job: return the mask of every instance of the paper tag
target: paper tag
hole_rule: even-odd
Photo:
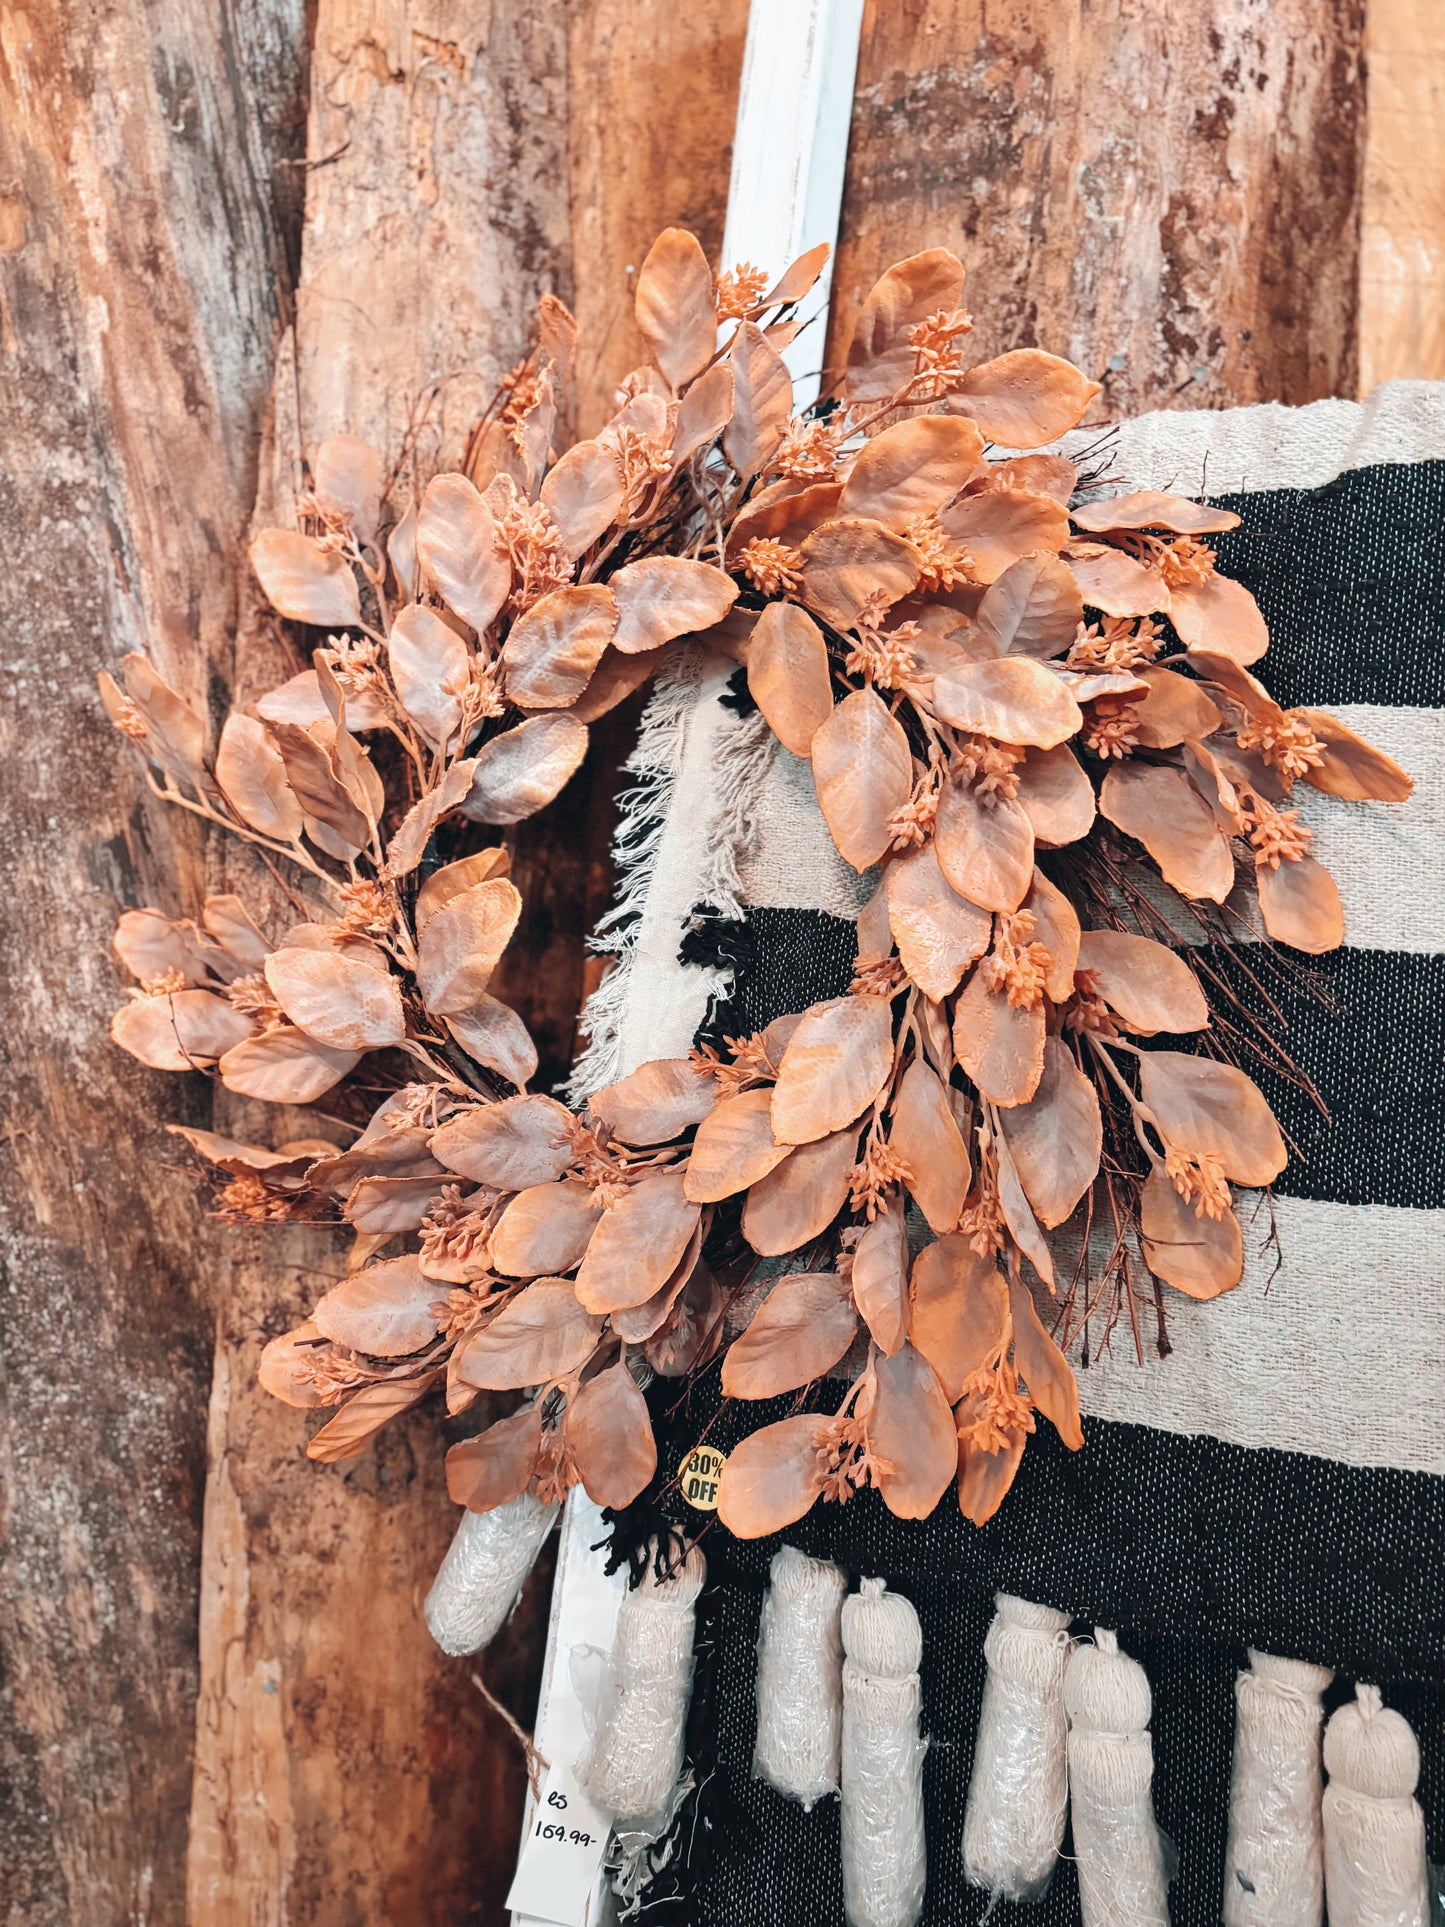
[[[683,1499],[694,1509],[712,1511],[717,1509],[719,1497],[719,1482],[727,1457],[714,1447],[699,1445],[691,1450],[682,1461],[678,1471],[679,1487]]]
[[[590,1802],[569,1765],[555,1765],[549,1770],[532,1816],[506,1903],[514,1913],[567,1927],[586,1927],[588,1912],[612,1823]]]

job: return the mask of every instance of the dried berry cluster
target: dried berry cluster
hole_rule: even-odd
[[[1167,494],[1139,494],[1076,506],[1077,469],[1055,454],[990,459],[990,445],[1037,450],[1077,423],[1097,390],[1071,365],[1034,349],[967,366],[962,265],[936,250],[890,269],[864,304],[837,396],[796,418],[781,352],[824,251],[798,261],[771,291],[750,267],[715,282],[695,239],[666,231],[639,274],[636,313],[654,360],[626,380],[607,428],[553,457],[557,404],[576,330],[559,302],[544,302],[538,344],[473,436],[467,464],[404,505],[369,447],[340,437],[317,450],[301,530],[261,534],[251,560],[278,614],[322,633],[310,668],[225,722],[218,741],[139,656],[103,693],[161,793],[291,864],[306,918],[265,932],[234,897],[210,898],[198,925],[145,909],[122,918],[116,947],[139,984],[114,1022],[116,1041],[151,1066],[213,1070],[230,1091],[307,1106],[357,1071],[389,1092],[349,1149],[305,1139],[269,1151],[194,1130],[183,1135],[227,1177],[220,1208],[241,1223],[342,1217],[355,1229],[354,1271],[264,1356],[263,1383],[294,1405],[335,1408],[309,1450],[335,1460],[443,1381],[454,1412],[485,1388],[525,1391],[520,1409],[449,1454],[452,1494],[476,1510],[581,1482],[603,1504],[631,1501],[657,1464],[639,1375],[692,1373],[722,1349],[727,1395],[769,1399],[836,1372],[852,1382],[835,1416],[804,1410],[747,1438],[723,1474],[722,1517],[739,1534],[761,1534],[871,1482],[899,1516],[925,1516],[956,1477],[964,1513],[984,1520],[1005,1494],[1038,1411],[1080,1443],[1074,1375],[1036,1307],[1063,1283],[1064,1325],[1132,1303],[1139,1258],[1164,1284],[1205,1299],[1237,1283],[1243,1261],[1230,1186],[1269,1186],[1286,1154],[1263,1096],[1217,1042],[1189,946],[1156,942],[1182,910],[1197,937],[1260,934],[1312,953],[1341,942],[1340,900],[1289,800],[1297,781],[1349,798],[1404,796],[1404,773],[1327,714],[1282,710],[1249,671],[1268,639],[1249,593],[1217,572],[1206,538],[1238,518]],[[574,1112],[525,1088],[538,1059],[522,1021],[488,989],[521,907],[496,831],[541,809],[579,767],[591,722],[645,680],[671,644],[698,636],[737,656],[768,726],[812,767],[821,810],[843,859],[879,880],[862,918],[853,990],[718,1051],[646,1065]],[[1205,1033],[1199,1054],[1139,1046],[1157,1033]],[[909,1263],[909,1205],[934,1236]],[[790,1261],[764,1294],[757,1260]]]

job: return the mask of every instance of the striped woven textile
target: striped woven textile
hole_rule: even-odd
[[[1092,1343],[1079,1372],[1086,1445],[1071,1455],[1044,1424],[1000,1513],[980,1532],[947,1501],[924,1523],[894,1521],[870,1491],[844,1508],[817,1506],[787,1539],[909,1594],[922,1616],[930,1923],[979,1921],[988,1898],[963,1884],[960,1841],[993,1591],[1004,1588],[1115,1629],[1148,1669],[1155,1691],[1156,1813],[1179,1851],[1170,1907],[1176,1927],[1219,1921],[1235,1675],[1247,1644],[1335,1667],[1335,1698],[1372,1679],[1416,1726],[1432,1859],[1445,1859],[1445,745],[1445,384],[1390,383],[1367,402],[1148,416],[1118,429],[1109,474],[1126,488],[1173,488],[1237,510],[1243,525],[1217,542],[1220,568],[1252,588],[1272,631],[1263,675],[1281,702],[1331,708],[1415,775],[1407,803],[1356,806],[1306,790],[1302,808],[1345,901],[1348,948],[1267,984],[1288,1025],[1287,1046],[1326,1100],[1328,1120],[1279,1077],[1259,1076],[1297,1150],[1272,1203],[1240,1200],[1249,1261],[1238,1289],[1208,1305],[1166,1291],[1166,1357],[1153,1318]],[[592,1043],[578,1070],[578,1095],[652,1057],[684,1053],[698,1034],[743,1033],[846,988],[855,951],[853,917],[870,888],[838,859],[817,811],[809,768],[771,741],[732,662],[696,655],[652,701],[618,838],[623,883],[600,944],[620,959],[591,1007]],[[686,1853],[656,1880],[644,1918],[719,1927],[842,1922],[836,1802],[805,1814],[750,1778],[757,1609],[776,1540],[741,1544],[716,1526],[704,1538],[711,1576],[702,1604],[690,1757],[702,1790]],[[717,1409],[716,1373],[680,1403],[675,1384],[652,1393],[669,1474]],[[1066,1927],[1080,1916],[1066,1857],[1042,1906],[996,1909],[999,1926]],[[709,1437],[724,1448],[787,1407],[727,1409]],[[623,1540],[654,1521],[645,1498],[618,1527]]]

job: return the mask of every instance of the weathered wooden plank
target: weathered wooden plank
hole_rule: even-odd
[[[1445,379],[1445,140],[1445,13],[1435,0],[1366,0],[1367,131],[1360,243],[1360,394],[1366,394],[1379,381],[1399,377]]]
[[[134,758],[101,717],[94,673],[137,646],[202,704],[229,656],[236,604],[236,546],[246,526],[276,328],[275,293],[295,175],[275,170],[297,148],[305,50],[302,0],[253,0],[223,9],[189,0],[157,0],[145,8],[58,3],[5,9],[0,25],[0,603],[8,675],[0,725],[0,891],[4,1140],[0,1153],[5,1313],[0,1624],[7,1688],[0,1710],[0,1862],[5,1868],[0,1918],[33,1927],[85,1921],[181,1923],[196,1681],[197,1579],[212,1308],[226,1263],[162,1121],[207,1121],[206,1085],[149,1073],[109,1045],[108,1020],[123,991],[108,945],[119,907],[198,899],[203,840],[145,794]]]
[[[1357,390],[1358,360],[1355,318],[1363,109],[1361,64],[1364,0],[869,0],[864,24],[829,359],[836,366],[858,303],[877,274],[896,258],[927,245],[948,245],[964,258],[980,356],[1034,343],[1068,356],[1106,385],[1095,409],[1101,419],[1161,406],[1218,407],[1271,399],[1294,403]]]

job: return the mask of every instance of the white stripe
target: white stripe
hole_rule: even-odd
[[[1153,1302],[1139,1306],[1146,1361],[1139,1365],[1127,1318],[1113,1330],[1107,1350],[1077,1376],[1085,1414],[1187,1434],[1204,1434],[1242,1446],[1297,1451],[1358,1466],[1385,1466],[1445,1475],[1445,1324],[1439,1313],[1445,1282],[1445,1212],[1328,1203],[1281,1196],[1275,1203],[1279,1251],[1267,1245],[1270,1215],[1259,1197],[1247,1194],[1238,1201],[1246,1248],[1245,1279],[1234,1291],[1204,1304],[1163,1289],[1172,1354],[1162,1361],[1153,1353]]]
[[[739,853],[738,868],[743,902],[750,908],[815,909],[846,920],[854,918],[876,885],[876,873],[857,874],[838,854],[817,803],[811,763],[777,744],[763,771],[755,803],[758,829],[749,847]]]

